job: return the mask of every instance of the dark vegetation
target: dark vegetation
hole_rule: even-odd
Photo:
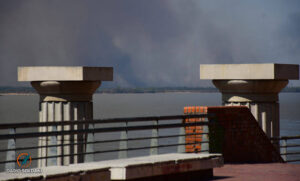
[[[151,87],[123,88],[119,87],[113,88],[101,88],[101,87],[95,92],[98,93],[155,93],[176,92],[218,92],[217,88],[211,87]],[[16,87],[2,86],[4,87],[0,87],[0,94],[9,93],[36,93],[36,91],[31,87]],[[282,92],[300,92],[300,87],[287,87],[282,90]]]

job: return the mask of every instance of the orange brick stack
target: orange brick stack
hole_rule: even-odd
[[[196,134],[194,135],[187,135],[185,138],[185,140],[188,145],[186,145],[186,152],[191,153],[200,152],[201,150],[201,143],[198,143],[202,141],[202,140],[203,126],[189,126],[185,128],[185,133],[188,134]],[[184,107],[184,114],[189,114],[187,115],[194,114],[206,114],[207,112],[207,106],[190,106],[188,107]],[[204,118],[192,118],[190,119],[185,119],[184,122],[187,123],[191,123],[196,122],[203,121],[206,119]],[[194,143],[195,144],[190,144],[190,143]]]

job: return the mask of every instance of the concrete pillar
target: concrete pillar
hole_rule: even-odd
[[[226,106],[247,106],[250,110],[268,137],[276,137],[280,135],[279,106],[279,101],[278,94],[288,83],[288,79],[299,79],[299,65],[279,64],[221,64],[217,65],[200,65],[200,79],[211,79],[214,85],[219,89],[222,94],[222,103]]]
[[[31,81],[31,85],[36,89],[40,96],[39,113],[39,121],[42,122],[69,121],[76,121],[93,120],[93,109],[92,96],[96,89],[101,85],[101,81],[108,81],[112,80],[112,68],[90,67],[19,67],[18,72],[18,81]],[[38,145],[43,147],[38,150],[38,156],[43,157],[61,155],[61,157],[55,158],[42,159],[38,161],[38,167],[41,167],[55,165],[65,165],[90,161],[93,161],[93,155],[85,155],[63,156],[66,155],[88,152],[92,152],[93,148],[91,144],[84,144],[87,140],[91,141],[90,136],[93,136],[90,134],[69,134],[71,135],[58,136],[40,137]],[[92,128],[92,125],[87,125],[83,124],[79,126],[75,125],[43,127],[39,129],[40,132],[78,130],[76,129]],[[47,147],[51,145],[62,145],[55,147]],[[70,145],[68,144],[78,143],[74,145]]]

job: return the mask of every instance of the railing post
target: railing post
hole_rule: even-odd
[[[94,145],[93,143],[89,143],[84,145],[86,146],[85,152],[88,153],[93,153],[94,151]],[[94,154],[85,154],[84,157],[84,161],[87,162],[93,162],[94,160]],[[94,138],[95,134],[93,131],[92,133],[90,133],[86,135],[87,139],[86,141],[89,142],[94,142]],[[92,114],[93,116],[93,109],[88,109],[86,108],[87,112],[88,111],[90,112],[86,115],[90,115],[91,116],[87,116],[87,120],[91,120],[93,119]],[[95,125],[93,124],[86,124],[85,127],[86,128],[94,130],[95,129]]]
[[[158,128],[156,128],[152,129],[151,147],[153,148],[150,148],[150,155],[157,155],[158,153]],[[156,121],[153,121],[153,126],[157,126],[158,124],[158,120],[154,120]]]
[[[124,124],[123,122],[124,127],[126,127],[126,130],[122,131],[121,132],[120,139],[121,139],[120,143],[119,148],[120,149],[118,157],[119,159],[123,158],[127,158],[127,151],[128,147],[127,142],[128,136],[128,132],[127,128],[128,124],[127,120]]]
[[[208,125],[203,125],[203,133],[207,133],[208,134],[203,134],[202,137],[202,142],[203,142],[205,143],[201,143],[201,151],[205,150],[204,151],[205,153],[209,153],[209,142],[208,144],[209,140],[209,136],[208,132],[209,134],[209,129]],[[203,119],[205,122],[205,118],[200,118]],[[196,135],[196,139],[197,137],[198,136],[200,135]]]
[[[282,151],[283,156],[282,157],[285,162],[287,161],[287,154],[286,156],[287,150],[287,139],[283,139],[283,145],[282,143],[283,149],[283,153]]]
[[[57,145],[57,136],[49,136],[47,145],[51,147],[49,147],[48,146],[47,151],[48,155],[46,156],[57,156],[57,147],[51,145]],[[57,116],[54,114],[55,108],[54,103],[50,103],[48,106],[48,121],[50,122],[54,122],[54,116]],[[57,158],[48,158],[47,161],[47,166],[53,166],[57,165]],[[52,132],[56,132],[57,130],[56,124],[48,127],[48,131]]]
[[[85,162],[90,162],[94,161],[94,155],[92,154],[85,154],[84,157]],[[86,146],[86,153],[90,153],[94,152],[93,145],[93,143],[87,143]],[[92,133],[87,134],[87,142],[93,142],[94,140],[94,132]],[[88,124],[90,125],[85,125],[90,129],[94,129],[94,124]]]
[[[178,139],[178,143],[177,152],[180,153],[185,153],[185,136],[179,136]],[[183,126],[179,128],[179,135],[185,135],[185,127]],[[184,123],[184,121],[181,122]]]
[[[15,162],[10,162],[5,164],[5,168],[6,170],[9,169],[15,169],[16,155],[16,151],[14,150],[10,150],[12,151],[7,151],[6,158],[7,161],[13,161]],[[16,149],[16,139],[14,138],[8,140],[8,149]],[[16,128],[12,128],[8,130],[10,135],[14,135],[16,132]]]

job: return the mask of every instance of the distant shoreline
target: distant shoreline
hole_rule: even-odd
[[[20,93],[11,92],[9,93],[0,93],[0,96],[4,96],[15,95],[37,95],[37,93],[24,93],[20,92]]]
[[[102,88],[100,87],[96,92],[96,93],[115,94],[120,94],[127,93],[131,94],[150,93],[176,93],[174,92],[181,93],[218,93],[220,92],[217,88],[213,87],[150,87],[138,88],[140,87],[134,88],[124,88],[120,87],[110,88]],[[35,95],[37,94],[35,90],[31,87],[0,87],[0,95]],[[300,87],[286,87],[280,92],[300,92]]]
[[[95,92],[95,94],[146,94],[163,93],[218,93],[218,91],[194,91],[186,90],[182,90],[180,91],[165,91],[149,92]],[[9,92],[5,93],[0,93],[0,96],[23,95],[38,95],[38,93],[34,93],[18,92],[19,93],[13,92]]]
[[[147,94],[164,93],[221,93],[218,91],[200,91],[184,90],[180,90],[176,91],[172,90],[173,91],[165,91],[147,92],[95,92],[95,94]],[[25,96],[38,95],[37,93],[31,92],[33,93],[23,92],[6,92],[4,93],[0,93],[0,96],[16,96],[20,95]],[[280,93],[300,93],[300,91],[283,91]]]

